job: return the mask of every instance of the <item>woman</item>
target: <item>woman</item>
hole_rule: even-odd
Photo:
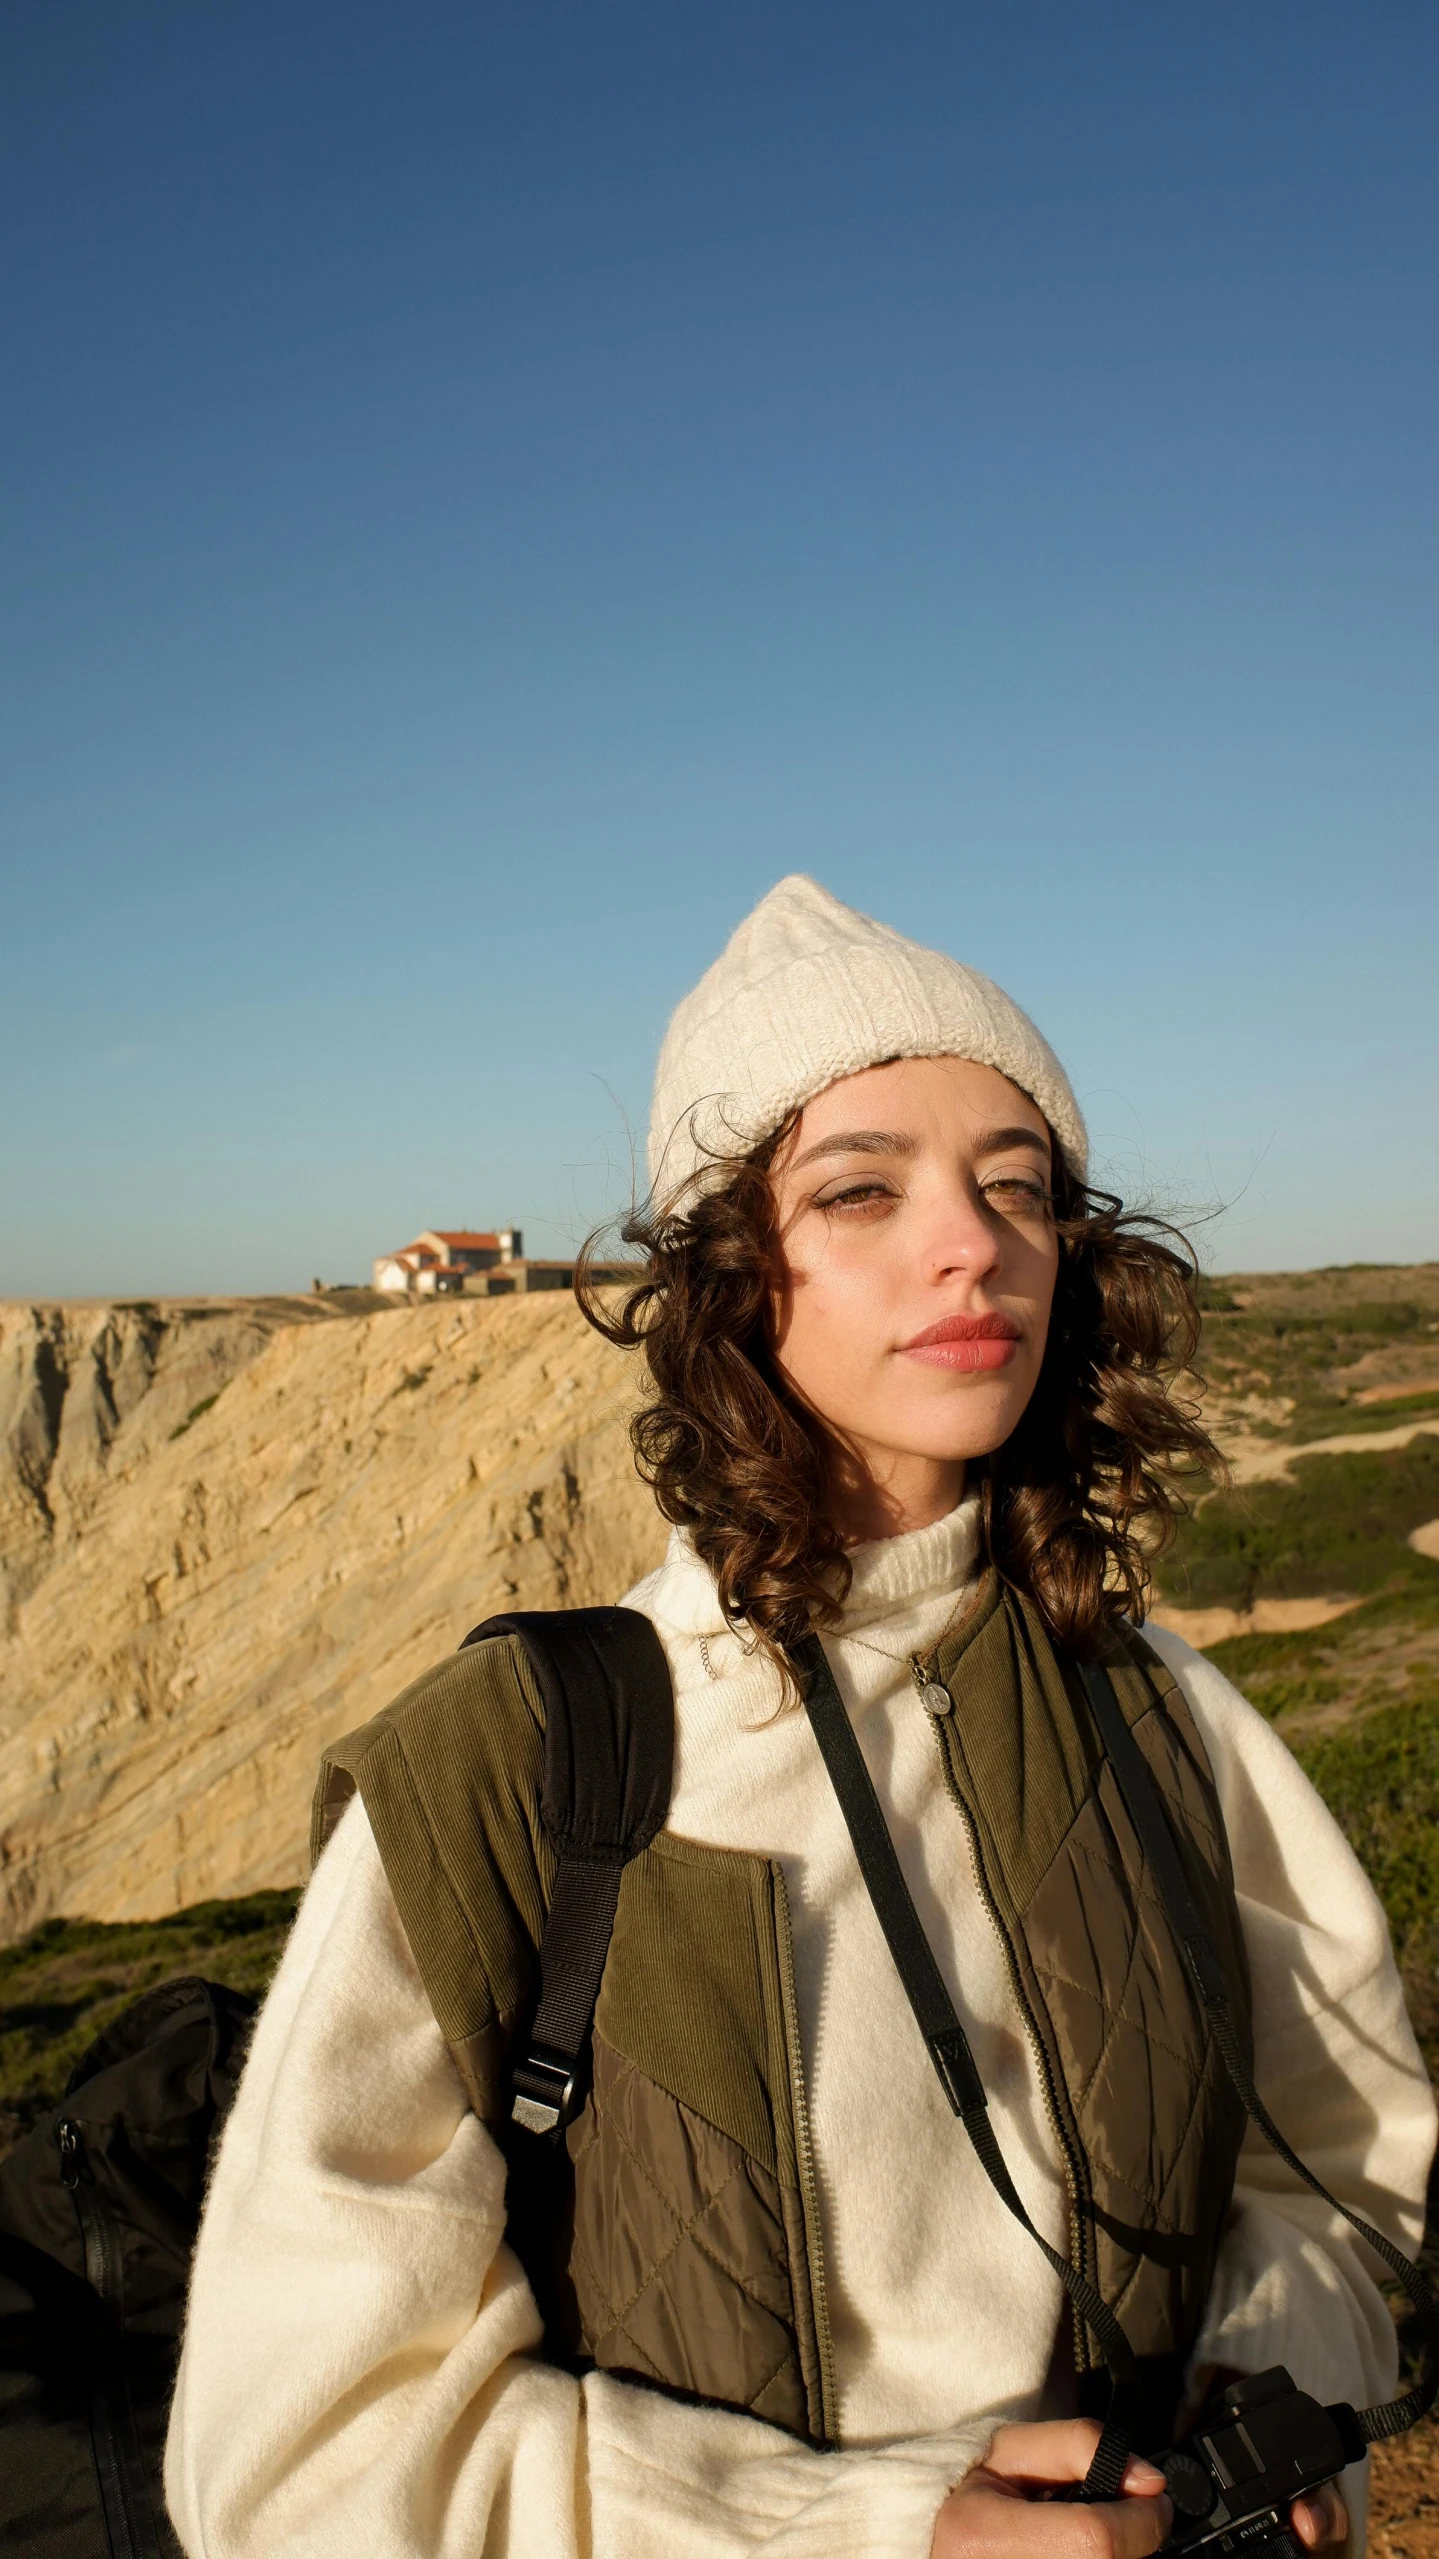
[[[323,1855],[265,2010],[216,2171],[196,2263],[166,2482],[191,2559],[440,2559],[863,2554],[898,2559],[1145,2559],[1171,2521],[1160,2474],[1136,2458],[1110,2504],[1052,2502],[1045,2490],[1083,2477],[1096,2441],[1093,2351],[1054,2271],[990,2186],[932,2074],[796,1689],[791,1655],[815,1629],[856,1730],[921,1921],[974,2047],[1003,2156],[1044,2239],[1090,2270],[1151,2370],[1196,2404],[1214,2376],[1283,2364],[1320,2399],[1378,2400],[1395,2379],[1395,2338],[1367,2251],[1247,2131],[1202,2039],[1075,1703],[1074,1660],[1102,1656],[1186,1833],[1273,2113],[1329,2187],[1413,2248],[1435,2124],[1379,1909],[1343,1839],[1280,1742],[1215,1669],[1169,1633],[1135,1634],[1175,1469],[1214,1457],[1170,1386],[1197,1330],[1186,1262],[1085,1187],[1086,1135],[1063,1069],[1024,1015],[991,983],[789,879],[766,898],[672,1021],[656,1078],[645,1286],[588,1310],[614,1340],[645,1343],[652,1384],[636,1443],[673,1530],[665,1563],[627,1599],[658,1631],[676,1691],[676,1758],[667,1829],[627,1879],[596,2020],[593,2098],[568,2136],[576,2183],[566,2280],[580,2306],[580,2369],[549,2359],[534,2290],[506,2236],[503,2077],[520,1909],[536,1900],[533,1723],[506,1643],[481,1644],[410,1691],[383,1727],[392,1775],[413,1735],[480,1699],[478,1730],[511,1735],[440,1788],[488,1828],[476,2005],[436,2022],[438,1962],[400,1923],[417,1890],[390,1796],[364,1778]],[[1311,2550],[1363,2529],[1358,2475],[1294,2507],[1294,2531]]]

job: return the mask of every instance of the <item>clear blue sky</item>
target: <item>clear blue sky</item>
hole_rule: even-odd
[[[364,1276],[372,1254],[427,1224],[517,1222],[552,1252],[622,1199],[663,1020],[752,900],[790,868],[981,965],[1026,1003],[1067,1061],[1116,1186],[1226,1213],[1207,1233],[1218,1268],[1439,1255],[1435,930],[1439,893],[1439,14],[1428,0],[1363,9],[1326,0],[1056,0],[583,0],[49,0],[0,15],[0,816],[0,1289],[15,1293],[249,1289]]]

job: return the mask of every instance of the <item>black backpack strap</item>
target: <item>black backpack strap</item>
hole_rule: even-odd
[[[1331,2194],[1280,2133],[1259,2094],[1236,2033],[1223,1968],[1199,1916],[1162,1798],[1121,1708],[1109,1674],[1102,1664],[1083,1661],[1079,1666],[1095,1722],[1171,1928],[1187,1962],[1201,2006],[1234,2089],[1248,2115],[1289,2169],[1360,2234],[1400,2283],[1419,2316],[1424,2345],[1423,2370],[1415,2386],[1392,2401],[1356,2412],[1366,2443],[1383,2440],[1408,2430],[1429,2410],[1439,2393],[1439,2317],[1424,2273],[1381,2232]]]
[[[534,2134],[558,2138],[581,2102],[584,2057],[614,1922],[623,1867],[649,1845],[668,1813],[673,1763],[673,1693],[666,1657],[651,1621],[635,1610],[612,1608],[498,1614],[474,1629],[464,1643],[517,1636],[534,1670],[546,1711],[541,1816],[559,1863],[540,1947],[540,1995],[529,2036],[513,2072],[513,2122]]]

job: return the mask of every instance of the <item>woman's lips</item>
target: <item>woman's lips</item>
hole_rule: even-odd
[[[927,1365],[963,1372],[996,1371],[1013,1361],[1021,1333],[1011,1318],[996,1313],[979,1316],[952,1316],[930,1327],[901,1347],[903,1354]]]

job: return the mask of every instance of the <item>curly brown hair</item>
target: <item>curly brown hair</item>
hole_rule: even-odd
[[[726,1616],[746,1623],[778,1659],[812,1628],[837,1621],[851,1570],[827,1506],[831,1454],[823,1428],[789,1388],[773,1357],[772,1324],[782,1256],[770,1169],[797,1116],[678,1209],[639,1205],[620,1226],[624,1242],[645,1252],[644,1274],[615,1305],[612,1288],[592,1268],[599,1238],[585,1245],[574,1282],[585,1318],[614,1345],[644,1351],[652,1387],[630,1426],[636,1458],[665,1518],[685,1528],[715,1577]],[[1054,1146],[1053,1210],[1061,1252],[1041,1377],[1018,1427],[980,1468],[984,1549],[1004,1581],[1032,1598],[1059,1640],[1085,1656],[1103,1648],[1117,1619],[1145,1615],[1154,1560],[1171,1538],[1188,1477],[1224,1475],[1223,1460],[1182,1392],[1199,1341],[1198,1265],[1189,1241],[1174,1227],[1077,1181]]]

